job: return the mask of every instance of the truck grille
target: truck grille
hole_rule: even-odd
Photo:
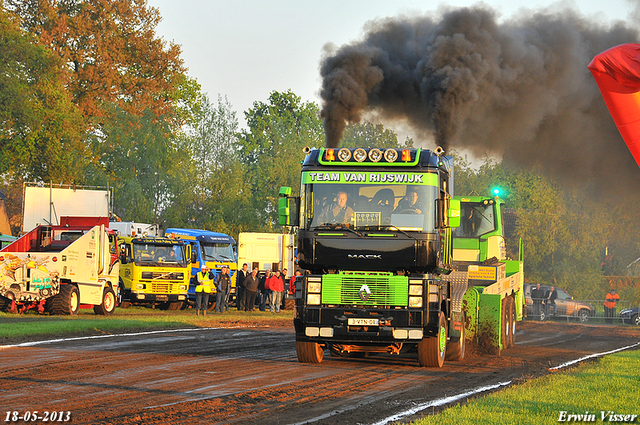
[[[408,306],[408,279],[403,276],[364,274],[337,274],[335,275],[324,275],[322,279],[322,304],[343,305],[361,305],[386,307],[395,306]],[[359,294],[364,285],[368,286],[370,293],[367,299],[366,294],[366,289],[363,293],[365,300]]]
[[[154,293],[167,293],[167,294],[176,292],[177,294],[176,288],[177,290],[178,285],[169,283],[158,283],[152,282],[151,286],[153,294]]]
[[[141,278],[151,280],[178,280],[182,281],[184,278],[184,272],[147,272],[141,272]]]

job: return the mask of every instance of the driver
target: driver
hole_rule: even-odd
[[[397,207],[394,211],[394,214],[405,212],[409,212],[415,214],[422,214],[423,208],[421,203],[418,198],[419,198],[417,191],[414,189],[409,189],[404,197],[399,202]]]
[[[351,221],[354,213],[352,208],[347,205],[348,197],[347,193],[343,191],[338,191],[336,198],[336,202],[327,209],[321,216],[321,223],[336,223],[349,224]]]

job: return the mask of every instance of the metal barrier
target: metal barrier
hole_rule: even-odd
[[[562,300],[558,299],[556,302],[556,309],[555,313],[552,305],[541,304],[539,314],[535,314],[534,306],[531,302],[526,305],[527,319],[532,320],[555,320],[560,319],[570,321],[577,321],[583,323],[592,322],[596,323],[615,324],[630,323],[631,317],[624,320],[619,316],[622,310],[630,309],[638,306],[632,305],[630,301],[621,300],[616,302],[616,307],[611,310],[605,309],[604,304],[605,300]]]

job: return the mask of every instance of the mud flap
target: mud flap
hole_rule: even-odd
[[[478,351],[493,354],[500,354],[501,349],[506,348],[502,343],[501,339],[502,319],[502,299],[501,295],[493,294],[482,294],[482,288],[474,287],[470,287],[466,292],[463,299],[463,305],[467,315],[467,337],[472,339]]]

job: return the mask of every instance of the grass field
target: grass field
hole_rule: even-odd
[[[416,425],[469,424],[501,425],[506,424],[547,424],[567,422],[590,423],[604,423],[613,422],[611,415],[619,415],[617,422],[625,421],[639,424],[640,404],[637,399],[640,388],[640,350],[631,350],[608,355],[593,362],[568,370],[559,371],[477,399],[468,403],[447,409],[440,413],[414,422]]]
[[[293,310],[283,310],[279,313],[261,312],[240,312],[234,309],[224,313],[207,312],[207,316],[196,316],[194,310],[167,311],[142,307],[132,307],[124,309],[118,307],[112,316],[102,316],[94,314],[92,309],[80,309],[78,316],[53,316],[31,312],[24,314],[0,313],[0,344],[5,345],[28,341],[40,340],[52,337],[68,337],[169,329],[205,327],[258,326],[293,327]]]

